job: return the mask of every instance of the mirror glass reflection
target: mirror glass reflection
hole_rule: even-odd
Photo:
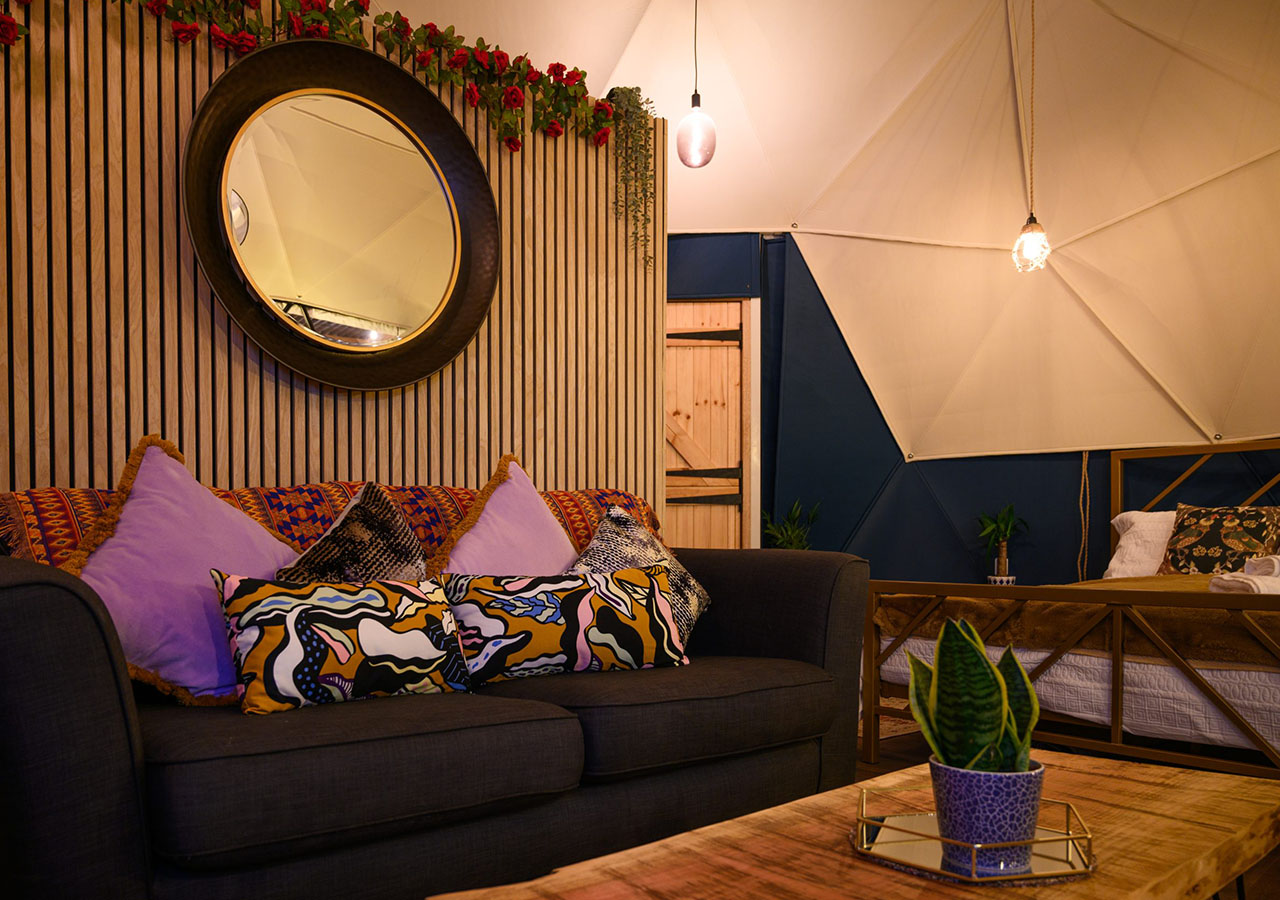
[[[454,280],[458,259],[455,216],[451,200],[434,164],[390,116],[350,97],[325,93],[301,93],[272,103],[253,117],[234,142],[223,179],[224,227],[243,274],[262,299],[283,319],[318,342],[350,349],[374,349],[406,340],[429,324],[441,307]]]

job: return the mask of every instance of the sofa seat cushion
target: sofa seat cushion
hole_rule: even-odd
[[[573,789],[579,782],[583,756],[581,730],[572,713],[544,703],[460,693],[403,696],[298,709],[285,715],[248,716],[233,708],[190,708],[140,703],[139,714],[146,765],[150,832],[157,853],[189,867],[213,868],[256,863],[480,816],[496,809],[507,810]]]
[[[512,680],[484,686],[481,696],[538,700],[567,708],[579,717],[585,744],[584,780],[607,780],[786,744],[823,735],[833,722],[838,698],[832,677],[818,666],[791,660],[733,657],[700,657],[683,667],[616,672],[597,672]]]

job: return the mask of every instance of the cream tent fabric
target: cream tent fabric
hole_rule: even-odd
[[[1028,211],[1030,0],[701,0],[699,78],[704,107],[718,123],[718,155],[702,170],[683,169],[669,148],[669,219],[672,232],[792,231],[905,456],[921,458],[1242,439],[1280,433],[1280,225],[1280,3],[1275,0],[1037,0],[1036,212],[1055,248],[1046,271],[1018,275],[1008,251]],[[674,125],[687,109],[692,85],[692,0],[637,2],[414,3],[401,8],[547,61],[583,64],[593,94],[617,84],[639,84]]]

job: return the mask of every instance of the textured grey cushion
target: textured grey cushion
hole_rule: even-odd
[[[149,828],[155,850],[162,856],[192,867],[247,865],[340,846],[423,827],[473,818],[572,789],[578,784],[582,763],[581,730],[572,714],[548,704],[453,692],[307,707],[283,715],[251,716],[229,707],[193,708],[164,704],[139,706],[150,808]]]
[[[426,578],[426,557],[422,546],[399,506],[380,484],[367,482],[325,533],[293,563],[278,570],[275,577],[279,580],[298,583],[391,581],[416,582]]]
[[[682,667],[618,672],[578,673],[556,677],[518,679],[486,685],[479,695],[542,701],[566,708],[578,716],[585,743],[584,779],[611,779],[803,741],[824,734],[836,716],[838,701],[834,679],[821,668],[807,663],[782,659],[723,657],[701,657]]]
[[[687,643],[695,623],[710,602],[707,592],[659,539],[621,507],[611,505],[607,509],[587,547],[574,565],[574,572],[614,572],[629,568],[642,568],[657,564],[667,566],[671,604],[681,642]]]

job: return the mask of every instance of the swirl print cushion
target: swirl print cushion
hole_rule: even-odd
[[[311,705],[382,696],[470,690],[470,682],[453,615],[441,587],[431,579],[414,584],[387,581],[364,584],[325,583],[289,584],[211,572],[222,602],[240,686],[242,711],[261,715]]]
[[[681,641],[686,646],[695,623],[711,602],[707,591],[675,558],[669,549],[648,529],[621,507],[610,504],[601,520],[589,544],[572,568],[575,572],[611,572],[626,568],[662,565],[667,568],[671,603]]]
[[[457,621],[468,670],[474,683],[556,673],[677,666],[687,664],[671,606],[666,568],[660,565],[605,573],[568,573],[552,576],[496,576],[445,574],[440,577]]]

